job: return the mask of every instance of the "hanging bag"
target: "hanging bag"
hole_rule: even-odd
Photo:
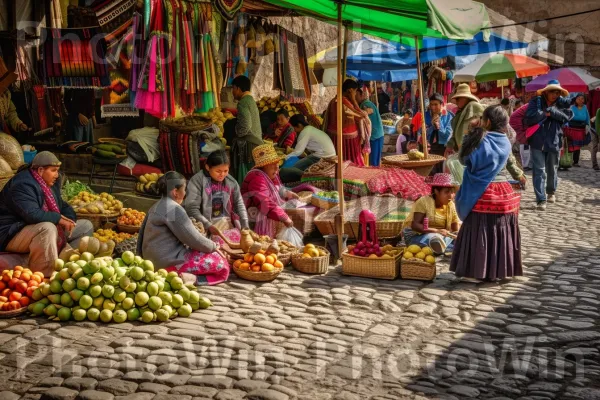
[[[564,149],[563,153],[560,158],[559,163],[559,167],[562,168],[567,169],[572,167],[573,165],[573,160],[572,153],[569,152],[568,146],[568,142],[566,138],[563,138],[563,149]]]

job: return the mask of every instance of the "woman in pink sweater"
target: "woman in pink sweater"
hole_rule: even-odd
[[[253,158],[256,166],[246,175],[241,187],[241,192],[250,217],[255,219],[256,223],[254,231],[260,235],[265,235],[274,238],[277,232],[277,223],[281,222],[288,227],[292,227],[293,223],[283,208],[285,201],[299,198],[296,194],[283,187],[279,175],[279,165],[283,157],[278,155],[272,145],[260,145],[253,150]]]

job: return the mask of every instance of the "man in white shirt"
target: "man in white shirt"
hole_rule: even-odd
[[[292,166],[280,169],[280,177],[283,183],[299,182],[304,171],[321,159],[336,156],[336,151],[332,141],[326,133],[308,124],[303,115],[298,114],[291,117],[290,122],[295,131],[299,134],[295,149],[286,156],[286,160],[295,157],[299,157],[306,151],[310,152],[308,156],[298,161]]]

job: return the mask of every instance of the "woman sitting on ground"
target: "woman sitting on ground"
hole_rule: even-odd
[[[278,147],[285,149],[289,147],[294,147],[296,140],[296,132],[290,123],[289,113],[284,109],[280,109],[277,113],[276,122],[270,125],[264,137],[265,140],[270,140]]]
[[[459,230],[460,222],[456,210],[454,202],[452,201],[457,185],[454,183],[450,174],[438,173],[433,178],[431,186],[432,191],[431,195],[422,197],[415,202],[408,218],[404,224],[404,232],[405,244],[410,245],[415,244],[421,246],[427,246],[431,248],[436,255],[444,254],[448,248],[452,246],[453,240],[450,234]],[[425,224],[425,218],[428,218],[428,224]]]
[[[138,239],[137,252],[141,257],[152,260],[157,270],[164,267],[168,271],[177,271],[185,282],[193,282],[199,285],[213,285],[224,282],[228,279],[230,267],[226,259],[219,251],[219,246],[199,233],[181,205],[186,195],[186,179],[176,171],[169,171],[157,181],[158,189],[162,198],[150,208],[141,227]]]
[[[287,200],[298,199],[298,195],[284,188],[279,177],[279,165],[282,159],[276,152],[273,146],[268,144],[259,146],[253,150],[253,157],[256,167],[249,172],[243,182],[241,190],[249,215],[255,217],[256,225],[254,231],[260,235],[266,235],[272,238],[276,236],[279,221],[288,227],[293,227],[293,222],[282,207]]]
[[[204,171],[199,172],[191,178],[187,188],[187,194],[184,205],[188,216],[201,223],[212,236],[212,240],[222,245],[224,241],[217,235],[220,230],[232,243],[239,243],[241,237],[240,229],[249,229],[248,217],[238,182],[229,174],[230,164],[229,157],[224,150],[212,152],[207,158]]]

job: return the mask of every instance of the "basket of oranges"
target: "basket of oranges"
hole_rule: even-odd
[[[117,220],[117,226],[120,232],[132,234],[138,233],[145,218],[146,214],[134,209],[129,208],[121,210],[121,214]]]
[[[283,270],[284,264],[278,260],[277,254],[262,249],[260,245],[258,247],[250,248],[249,252],[244,255],[243,259],[236,260],[233,264],[233,271],[240,278],[252,281],[263,282],[274,280],[281,272]]]
[[[37,272],[33,273],[29,268],[25,268],[21,266],[15,266],[13,270],[6,270],[2,271],[2,278],[0,282],[0,318],[10,318],[21,314],[27,311],[27,307],[32,303],[38,300],[40,300],[43,296],[37,287],[44,281],[44,276],[42,272]]]

